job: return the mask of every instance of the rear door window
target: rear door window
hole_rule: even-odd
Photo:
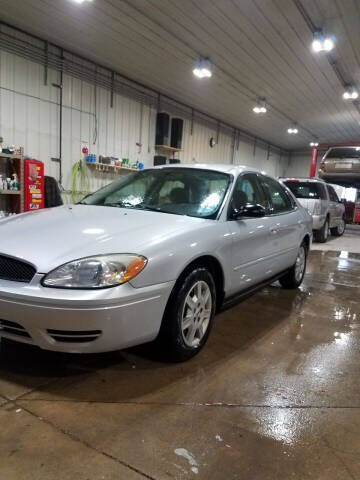
[[[329,150],[326,154],[324,158],[333,158],[337,159],[352,158],[360,158],[360,147],[334,147]]]
[[[334,188],[328,185],[329,186],[327,186],[331,202],[332,201],[338,203],[339,201],[339,199],[336,192]]]
[[[303,199],[326,199],[326,194],[324,185],[320,183],[312,182],[308,182],[294,181],[288,180],[283,183],[289,188],[296,198]]]

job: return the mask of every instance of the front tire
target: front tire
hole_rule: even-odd
[[[340,237],[341,236],[344,234],[346,226],[345,218],[343,217],[337,227],[331,228],[331,234],[334,236]]]
[[[325,222],[321,229],[318,230],[314,232],[314,236],[316,241],[320,243],[326,243],[327,240],[329,235],[329,220],[330,219],[326,218]]]
[[[279,279],[279,281],[282,287],[288,289],[294,289],[298,288],[301,284],[303,280],[305,273],[306,269],[307,257],[308,250],[304,241],[300,247],[298,253],[295,264],[293,266],[284,276]]]
[[[173,361],[179,362],[187,360],[191,358],[199,352],[205,344],[209,336],[212,327],[216,309],[216,289],[213,277],[207,269],[202,267],[195,269],[186,275],[182,282],[175,288],[171,295],[166,308],[162,325],[159,337],[161,347],[165,349],[168,358]]]

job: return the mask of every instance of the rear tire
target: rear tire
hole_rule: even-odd
[[[282,287],[288,289],[294,289],[298,288],[301,284],[303,280],[305,273],[306,269],[307,257],[308,250],[304,241],[300,247],[298,253],[296,261],[292,268],[282,277],[279,280]]]
[[[165,351],[168,359],[175,362],[180,362],[188,360],[198,353],[204,346],[209,336],[212,327],[216,309],[216,290],[215,283],[211,274],[206,268],[201,267],[195,269],[187,275],[180,284],[176,286],[169,299],[165,312],[158,340],[158,342]]]
[[[334,236],[340,237],[341,236],[344,234],[346,226],[345,218],[343,217],[341,220],[341,222],[337,227],[331,228],[331,234]]]
[[[327,241],[329,234],[329,220],[327,217],[321,229],[315,231],[314,234],[315,240],[320,243],[324,243]]]

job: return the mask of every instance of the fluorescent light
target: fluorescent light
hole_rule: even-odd
[[[290,134],[296,134],[298,133],[298,129],[296,125],[295,124],[293,125],[287,129],[287,132]]]
[[[266,99],[264,98],[259,98],[259,99],[257,103],[253,108],[253,112],[257,114],[262,114],[267,112],[266,101]]]
[[[210,78],[212,75],[211,71],[205,68],[195,68],[193,71],[194,75],[199,78]]]
[[[320,144],[317,142],[310,142],[310,146],[312,147],[316,147]]]
[[[193,73],[196,77],[201,79],[204,78],[210,78],[212,75],[211,67],[212,67],[210,60],[206,59],[202,60],[201,60],[196,63],[196,67],[193,69]]]
[[[253,109],[254,112],[258,114],[261,113],[266,113],[268,108],[264,107],[255,106]]]
[[[76,3],[81,4],[85,2],[86,1],[90,2],[93,0],[72,0]]]
[[[314,37],[312,43],[312,47],[313,51],[317,53],[322,51],[329,52],[335,47],[335,37],[332,35],[324,35],[322,31],[323,30],[316,30],[318,31],[314,32]]]
[[[330,51],[334,48],[335,44],[332,38],[328,37],[324,39],[323,46],[324,50],[328,52],[329,51]]]
[[[359,96],[358,90],[354,87],[352,86],[348,86],[343,94],[343,98],[346,100],[354,100],[358,98]]]
[[[312,43],[312,48],[315,52],[319,52],[322,51],[322,42],[320,40],[314,39]]]

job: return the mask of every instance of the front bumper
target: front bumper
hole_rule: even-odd
[[[124,348],[153,340],[158,334],[166,304],[175,282],[170,282],[139,288],[132,287],[129,283],[113,288],[98,290],[74,290],[47,288],[39,284],[43,275],[36,275],[29,284],[0,280],[0,335],[13,340],[38,346],[43,349],[74,353],[89,353],[110,351]]]

